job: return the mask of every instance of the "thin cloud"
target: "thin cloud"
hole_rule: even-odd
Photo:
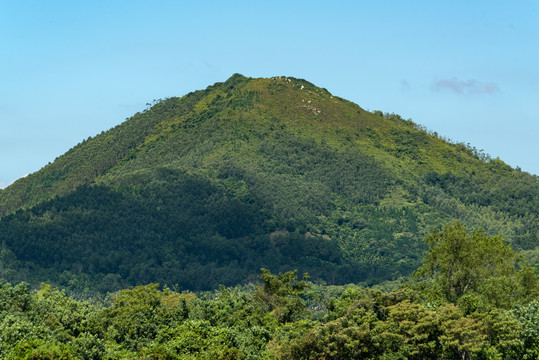
[[[410,91],[411,88],[409,82],[406,80],[401,80],[400,86],[400,90],[404,92]]]
[[[492,95],[500,92],[499,86],[495,83],[491,82],[487,82],[485,83],[472,79],[464,81],[459,79],[455,77],[451,79],[439,79],[435,80],[432,86],[432,91],[441,91],[448,90],[458,94],[487,94]]]

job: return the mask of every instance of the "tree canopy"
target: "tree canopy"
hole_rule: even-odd
[[[525,264],[522,260],[501,235],[488,236],[482,228],[468,232],[459,221],[447,226],[441,231],[434,231],[426,237],[428,250],[423,260],[423,264],[414,274],[417,279],[425,278],[429,279],[429,290],[431,295],[439,296],[445,300],[453,303],[468,302],[470,306],[474,307],[486,302],[499,307],[508,307],[521,302],[527,303],[539,294],[537,276],[529,266]]]

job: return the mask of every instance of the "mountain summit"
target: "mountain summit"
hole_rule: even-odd
[[[231,285],[247,280],[264,267],[276,272],[297,268],[329,283],[391,280],[409,274],[418,267],[425,247],[422,240],[427,233],[459,218],[466,227],[482,227],[489,233],[499,233],[531,259],[539,258],[539,185],[536,176],[511,168],[499,159],[492,159],[463,144],[453,144],[398,115],[366,110],[304,80],[289,77],[249,78],[236,74],[226,81],[178,98],[155,101],[152,106],[115,127],[82,142],[39,171],[19,180],[0,193],[1,277],[10,280],[51,281],[77,289],[114,290],[123,286],[151,282],[174,284],[194,290],[212,288],[220,284]]]

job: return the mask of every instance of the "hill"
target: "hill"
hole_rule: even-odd
[[[289,77],[252,79],[236,74],[226,81],[178,98],[155,101],[154,105],[106,132],[83,141],[48,165],[0,192],[0,277],[13,281],[51,281],[76,290],[112,291],[129,285],[158,282],[195,290],[215,288],[219,284],[231,285],[253,278],[262,266],[276,272],[298,269],[331,284],[366,281],[373,283],[409,275],[420,263],[425,246],[423,240],[427,233],[459,218],[469,228],[483,227],[488,234],[503,234],[512,245],[533,261],[539,258],[539,186],[537,176],[510,167],[498,159],[491,159],[470,146],[452,143],[395,114],[368,111],[306,81]]]

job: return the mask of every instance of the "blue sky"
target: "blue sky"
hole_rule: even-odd
[[[539,3],[535,1],[292,1],[76,1],[0,1],[0,187],[39,169],[84,139],[117,125],[155,99],[181,95],[227,79],[235,72],[254,77],[282,75],[303,78],[367,109],[400,114],[450,139],[467,143],[526,171],[539,175],[539,112]]]

